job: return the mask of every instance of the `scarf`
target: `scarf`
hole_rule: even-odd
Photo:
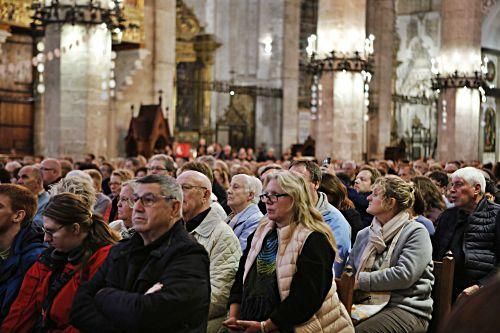
[[[403,211],[394,216],[393,218],[383,225],[374,217],[370,226],[368,243],[365,248],[361,257],[359,266],[356,272],[356,280],[358,280],[360,272],[371,271],[377,255],[383,253],[387,247],[387,243],[391,242],[388,253],[381,268],[382,269],[389,267],[393,250],[402,230],[410,221],[410,216],[408,212]]]

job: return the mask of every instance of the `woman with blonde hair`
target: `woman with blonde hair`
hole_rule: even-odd
[[[368,198],[369,205],[366,211],[374,216],[371,225],[359,232],[349,258],[349,263],[353,268],[356,277],[355,288],[356,289],[352,317],[360,322],[356,327],[356,332],[402,332],[426,332],[431,316],[433,303],[431,293],[434,278],[433,274],[432,247],[429,234],[425,227],[411,218],[409,211],[414,202],[414,186],[395,176],[386,176],[377,179]]]
[[[270,173],[265,180],[265,191],[259,196],[266,205],[268,215],[262,219],[254,234],[248,238],[248,244],[240,263],[230,295],[230,309],[229,318],[223,324],[232,331],[244,330],[248,332],[337,332],[347,333],[354,331],[351,321],[344,307],[338,299],[332,269],[335,258],[336,243],[329,227],[323,220],[321,214],[315,208],[310,198],[309,187],[302,178],[288,171]]]

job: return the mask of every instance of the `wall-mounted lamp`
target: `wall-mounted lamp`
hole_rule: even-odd
[[[264,49],[264,54],[267,55],[272,55],[272,47],[273,39],[269,36],[262,40],[262,42]]]

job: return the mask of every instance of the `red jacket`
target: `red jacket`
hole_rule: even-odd
[[[52,271],[48,266],[39,260],[27,272],[18,295],[11,308],[0,329],[0,332],[5,333],[9,332],[16,333],[32,332],[41,315],[43,302],[48,292],[49,282]],[[64,268],[64,273],[69,273],[76,269],[77,271],[65,285],[60,290],[55,297],[50,308],[49,317],[57,326],[47,332],[58,333],[62,332],[69,333],[78,333],[79,331],[70,325],[69,318],[74,297],[81,282],[82,272],[78,270],[80,264],[74,265],[67,262]],[[89,280],[95,274],[106,258],[111,246],[110,245],[99,248],[88,261],[84,274]]]

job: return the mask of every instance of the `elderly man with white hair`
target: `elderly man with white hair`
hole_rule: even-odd
[[[258,206],[259,196],[262,191],[262,184],[260,180],[254,177],[244,174],[238,174],[233,176],[228,191],[228,198],[227,202],[232,211],[228,217],[227,221],[237,237],[239,239],[242,251],[244,251],[247,245],[247,237],[254,232],[258,225],[263,215]]]
[[[208,316],[208,322],[207,333],[215,333],[220,329],[222,322],[225,318],[230,289],[233,283],[242,252],[239,241],[231,228],[211,206],[212,184],[207,176],[197,171],[188,170],[181,173],[177,178],[177,182],[181,187],[183,192],[182,215],[187,231],[191,233],[200,244],[204,246],[209,255],[210,265],[211,301]]]
[[[453,292],[453,299],[460,297],[467,297],[475,292],[499,272],[500,260],[500,217],[499,212],[500,206],[487,200],[484,195],[486,186],[485,179],[480,170],[471,167],[456,170],[451,176],[451,181],[449,185],[450,201],[454,202],[455,207],[448,209],[442,213],[436,222],[437,226],[433,241],[433,260],[441,260],[448,251],[452,252],[455,259],[455,266]]]

